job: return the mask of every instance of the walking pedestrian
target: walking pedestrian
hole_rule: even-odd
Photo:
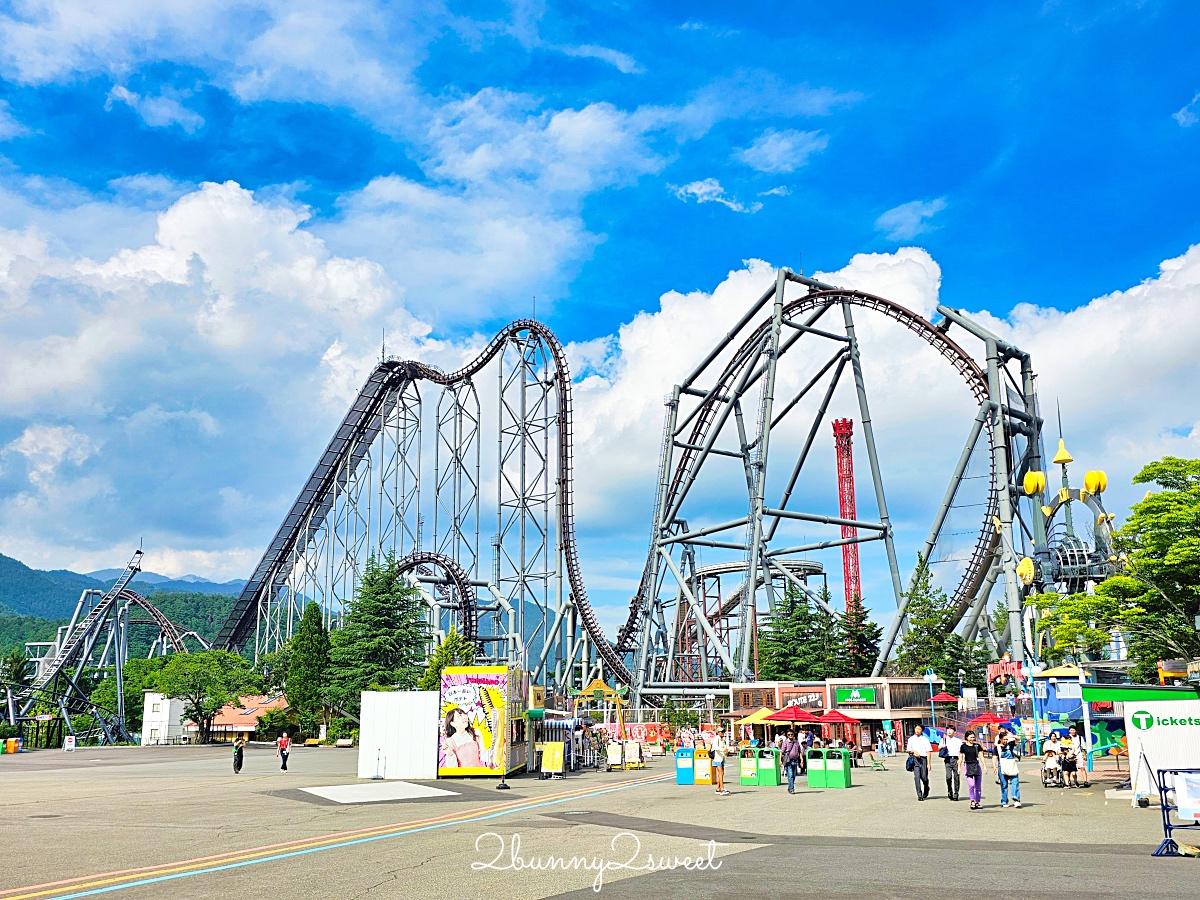
[[[982,797],[982,777],[983,771],[981,759],[983,748],[976,740],[974,731],[968,730],[959,750],[960,767],[967,780],[970,804],[970,809],[980,809]]]
[[[796,738],[794,731],[789,730],[781,746],[781,754],[784,764],[788,781],[788,794],[795,794],[795,779],[800,765],[801,753],[800,743]]]
[[[1078,776],[1078,768],[1080,764],[1087,765],[1087,751],[1085,742],[1075,726],[1070,726],[1067,742],[1064,748],[1062,767],[1064,778],[1064,786],[1080,787]]]
[[[277,741],[277,747],[278,753],[281,759],[281,771],[287,772],[288,758],[290,754],[291,740],[285,731]]]
[[[959,801],[960,784],[959,775],[959,763],[960,751],[964,742],[957,736],[955,727],[951,726],[946,728],[944,738],[939,753],[945,764],[945,774],[948,796],[948,800]]]
[[[1018,763],[1021,757],[1020,745],[1014,735],[1002,731],[997,742],[996,753],[1001,789],[1001,806],[1006,807],[1010,805],[1014,808],[1021,808]]]
[[[719,795],[729,795],[729,791],[725,789],[725,759],[729,746],[723,732],[715,732],[712,744],[712,769],[716,782],[715,793]]]
[[[247,742],[244,736],[238,736],[233,743],[233,770],[235,774],[239,774],[243,766],[244,752]]]
[[[906,748],[911,762],[917,796],[919,801],[927,799],[929,792],[929,758],[932,752],[932,746],[929,740],[925,737],[923,727],[918,724],[913,727],[912,735],[908,740]]]

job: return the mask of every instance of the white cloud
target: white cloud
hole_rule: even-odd
[[[631,55],[616,50],[598,45],[587,44],[583,45],[559,45],[555,48],[567,56],[581,58],[590,58],[602,61],[616,68],[624,74],[641,74],[644,70]]]
[[[729,197],[717,179],[713,178],[708,178],[678,187],[667,185],[677,198],[685,202],[693,200],[699,204],[710,203],[718,203],[736,212],[753,213],[758,212],[763,206],[758,201],[747,206],[734,198]]]
[[[148,126],[159,128],[176,125],[189,134],[194,132],[204,124],[204,119],[197,113],[187,108],[176,98],[165,93],[155,96],[148,96],[135,93],[120,85],[115,85],[110,91],[105,105],[106,109],[112,109],[114,102],[119,102],[131,107]]]
[[[1183,127],[1190,127],[1200,120],[1200,115],[1196,113],[1197,104],[1200,103],[1200,93],[1197,93],[1190,102],[1172,115],[1179,125]]]
[[[748,147],[737,152],[736,156],[739,160],[757,171],[774,174],[791,172],[806,165],[810,156],[825,149],[830,139],[818,131],[800,131],[789,129],[778,131],[772,128],[765,131]]]
[[[0,99],[0,141],[4,141],[27,134],[28,130],[12,115],[9,105],[6,101]]]
[[[648,135],[661,126],[649,115],[625,112],[606,102],[592,103],[579,110],[539,111],[537,98],[489,88],[461,100],[445,103],[427,132],[432,158],[426,166],[433,176],[466,184],[505,187],[533,186],[543,191],[583,194],[613,185],[630,183],[639,175],[660,170],[665,161],[648,147]]]
[[[30,468],[29,479],[34,485],[43,485],[53,477],[55,472],[64,462],[80,465],[94,453],[95,448],[90,440],[71,426],[30,425],[20,436],[5,447],[5,452],[15,452],[25,457]]]
[[[773,196],[788,196],[791,192],[790,188],[786,186],[777,186],[773,188],[759,192],[758,196],[762,197]]]
[[[928,231],[933,227],[930,221],[934,215],[946,208],[947,202],[944,197],[928,201],[917,200],[902,204],[886,211],[875,220],[875,229],[885,233],[889,240],[908,240]]]

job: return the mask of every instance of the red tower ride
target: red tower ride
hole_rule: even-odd
[[[835,419],[832,423],[836,444],[840,517],[849,520],[857,519],[856,508],[852,443],[853,421],[849,419]],[[856,543],[848,543],[842,547],[846,609],[861,605],[861,589],[858,548]],[[842,539],[854,538],[858,535],[855,527],[842,525]]]

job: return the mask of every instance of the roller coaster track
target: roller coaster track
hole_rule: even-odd
[[[629,684],[633,677],[622,656],[634,649],[634,638],[645,621],[652,592],[653,550],[614,646],[608,642],[590,605],[579,563],[573,493],[573,415],[570,371],[562,346],[550,328],[535,320],[521,319],[506,325],[469,364],[449,374],[422,362],[388,359],[377,365],[356,397],[267,548],[213,645],[235,650],[249,638],[263,604],[283,582],[284,563],[297,547],[305,547],[333,505],[336,490],[368,453],[383,424],[385,404],[409,383],[425,381],[447,388],[473,378],[502,352],[507,342],[520,336],[540,340],[553,360],[557,402],[558,469],[555,481],[560,546],[572,602],[597,652],[614,677]],[[858,290],[818,289],[783,305],[786,317],[810,314],[811,322],[841,303],[884,315],[916,335],[951,363],[980,405],[989,400],[987,376],[978,363],[940,328],[899,304]],[[692,413],[689,433],[661,501],[670,510],[704,458],[701,451],[715,422],[719,402],[760,362],[763,339],[772,324],[769,316],[758,323],[730,357],[716,383]],[[458,599],[455,605],[462,633],[470,640],[477,638],[477,611],[468,573],[442,554],[419,552],[400,559],[402,571],[426,574],[439,567]],[[995,546],[991,524],[998,507],[997,467],[993,449],[990,485],[981,531],[953,596],[959,617],[983,579]]]
[[[31,686],[36,689],[43,688],[73,664],[77,664],[81,654],[87,645],[89,638],[103,622],[111,616],[114,608],[126,603],[139,608],[147,614],[176,652],[188,652],[184,642],[186,635],[144,596],[128,588],[121,588],[115,592],[111,591],[78,623],[50,665]]]
[[[215,646],[235,649],[248,637],[263,598],[274,586],[265,583],[297,544],[307,539],[304,522],[318,522],[331,506],[337,473],[353,469],[366,454],[380,427],[380,412],[386,397],[405,382],[423,380],[446,387],[473,377],[497,356],[510,338],[522,333],[536,335],[550,351],[554,363],[557,386],[558,439],[557,510],[565,569],[574,604],[595,648],[615,677],[626,683],[632,678],[627,666],[608,641],[589,603],[579,562],[574,513],[571,375],[565,353],[555,334],[545,324],[528,318],[514,321],[498,332],[476,358],[458,371],[446,373],[418,361],[386,360],[377,366],[354,401],[232,609],[215,642]],[[436,554],[421,554],[423,566],[435,561],[444,567],[449,560]],[[464,613],[473,603],[473,594],[460,592],[460,608]],[[406,558],[400,562],[408,569],[412,560]],[[456,577],[447,571],[448,578],[458,584]]]
[[[941,330],[921,316],[894,302],[863,292],[839,289],[815,291],[784,304],[784,317],[814,312],[822,314],[834,305],[843,303],[877,312],[907,328],[945,357],[964,381],[978,403],[988,401],[987,375],[971,356]],[[758,359],[757,350],[772,323],[768,315],[733,354],[715,385],[702,400],[689,436],[671,478],[665,500],[666,509],[670,509],[700,456],[698,448],[704,445],[721,399],[733,386],[740,374]],[[956,619],[961,617],[984,577],[994,544],[993,518],[998,510],[998,487],[995,482],[996,462],[992,456],[989,491],[982,527],[965,570],[954,592]],[[653,552],[651,548],[638,589],[631,601],[627,620],[618,632],[616,647],[618,654],[631,651],[652,592]]]

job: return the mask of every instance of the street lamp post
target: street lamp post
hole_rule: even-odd
[[[925,673],[925,677],[929,684],[930,696],[931,720],[932,726],[936,731],[936,713],[933,699],[934,693],[933,687],[936,674],[932,667],[928,667]]]

